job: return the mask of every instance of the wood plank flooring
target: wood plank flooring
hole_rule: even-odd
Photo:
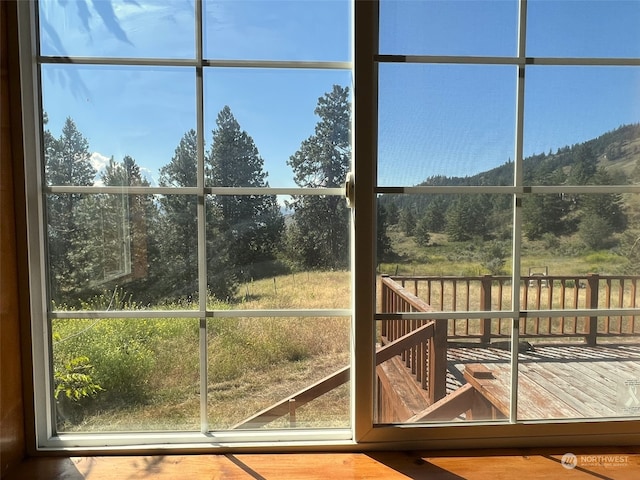
[[[512,479],[524,476],[529,480],[546,479],[598,479],[637,480],[640,476],[640,447],[604,448],[575,451],[578,465],[570,470],[562,466],[561,461],[564,451],[535,451],[526,449],[509,451],[417,452],[337,453],[199,455],[57,458],[29,459],[8,475],[5,480],[96,480],[151,479],[165,480],[222,479],[226,480],[247,479],[303,480],[310,479],[324,480],[329,479],[344,480],[357,479],[380,480],[422,479],[437,480],[495,480]]]

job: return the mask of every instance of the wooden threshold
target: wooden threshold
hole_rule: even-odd
[[[603,447],[547,451],[523,449],[511,450],[435,452],[306,453],[288,454],[167,455],[161,456],[44,457],[28,459],[7,475],[5,480],[99,480],[144,479],[176,480],[187,479],[276,479],[280,480],[295,479],[347,479],[390,480],[411,479],[450,480],[463,479],[476,480],[497,480],[524,477],[528,479],[600,479],[637,480],[640,476],[640,447]],[[576,456],[576,466],[567,469],[562,463],[563,454],[573,452]]]

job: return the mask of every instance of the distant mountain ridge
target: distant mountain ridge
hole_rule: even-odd
[[[533,178],[538,171],[552,171],[560,169],[569,169],[576,161],[576,156],[579,148],[589,147],[598,160],[598,166],[606,169],[618,183],[630,183],[640,159],[640,123],[623,125],[588,141],[558,148],[555,153],[550,152],[533,155],[524,159],[524,169],[525,177]],[[506,186],[513,184],[513,161],[508,161],[502,165],[480,173],[465,177],[437,175],[429,177],[417,186],[477,186],[481,185]]]

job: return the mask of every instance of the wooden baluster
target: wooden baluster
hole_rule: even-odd
[[[619,285],[619,291],[618,308],[623,308],[624,304],[624,279],[620,278],[622,279],[618,279]],[[619,317],[619,326],[618,333],[622,335],[623,331],[623,317],[621,314]]]
[[[631,291],[630,295],[631,303],[630,307],[632,308],[636,308],[637,303],[636,298],[636,294],[637,290],[636,287],[637,283],[635,278],[634,277],[631,281]],[[633,334],[635,333],[635,317],[636,316],[632,315],[630,321],[631,319],[630,329],[630,333]]]
[[[465,310],[468,311],[470,310],[470,280],[466,278],[466,299]],[[469,324],[470,320],[468,318],[466,319],[465,320],[465,327],[464,331],[466,336],[470,335],[469,334]]]
[[[605,306],[608,310],[611,306],[611,279],[607,278],[605,285]],[[610,324],[610,317],[611,316],[607,315],[604,320],[605,320],[604,333],[606,334],[610,333],[611,329]]]
[[[553,310],[553,297],[554,283],[555,283],[553,279],[549,279],[548,282],[547,289],[548,287],[548,308],[549,310]],[[548,317],[547,318],[547,327],[546,332],[547,334],[551,334],[551,327],[552,317],[550,316]]]
[[[560,309],[563,310],[565,309],[566,301],[566,279],[561,279],[561,304]],[[560,317],[560,333],[564,332],[565,323],[565,319],[564,315]]]
[[[574,295],[573,300],[573,308],[578,308],[578,299],[580,295],[580,280],[581,279],[577,278],[575,280],[575,284],[573,288]],[[578,317],[573,317],[573,333],[578,333]]]

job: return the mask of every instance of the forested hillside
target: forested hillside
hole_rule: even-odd
[[[509,252],[512,233],[512,196],[501,194],[426,194],[422,195],[384,195],[379,198],[378,228],[379,238],[378,259],[393,265],[432,262],[435,257],[440,258],[443,242],[450,244],[450,251],[455,243],[468,252],[483,250],[482,257],[473,260],[485,265],[484,270],[494,274],[500,271]],[[638,251],[640,204],[633,194],[572,194],[561,192],[525,196],[522,205],[522,226],[525,254],[534,246],[525,242],[541,242],[546,252],[555,251],[560,255],[570,257],[598,250],[606,249],[619,256],[627,271],[634,271],[640,263]],[[591,140],[526,158],[523,163],[524,184],[533,186],[626,185],[640,182],[640,123],[622,126]],[[509,161],[499,167],[467,177],[434,176],[426,179],[420,186],[513,186],[514,164]],[[450,259],[457,256],[447,253]]]

